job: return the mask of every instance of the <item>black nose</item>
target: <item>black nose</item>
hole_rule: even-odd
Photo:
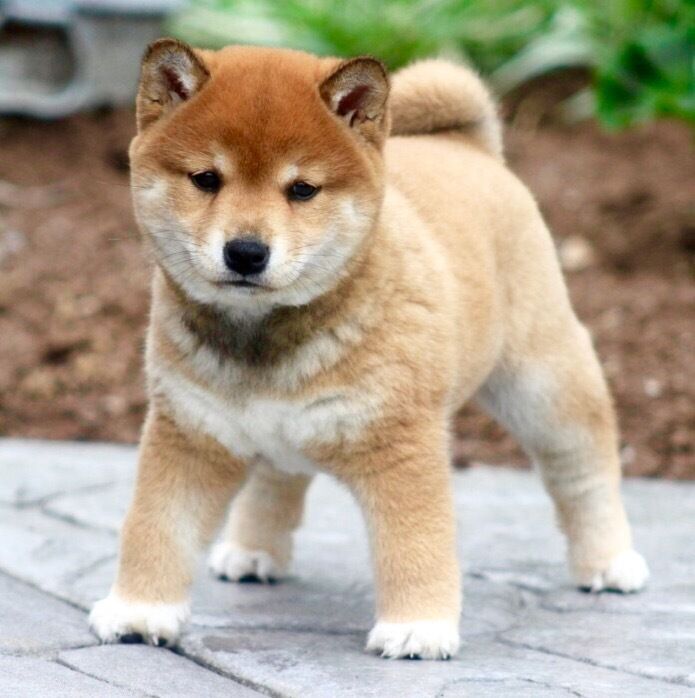
[[[270,254],[269,247],[259,241],[247,239],[236,239],[226,243],[224,247],[223,253],[225,264],[230,270],[243,276],[257,274],[263,271],[267,265]]]

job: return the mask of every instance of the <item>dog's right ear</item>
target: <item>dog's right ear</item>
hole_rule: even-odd
[[[142,130],[181,103],[191,98],[203,85],[209,77],[209,72],[200,58],[191,47],[184,43],[172,38],[162,38],[149,45],[143,58],[136,107],[138,131]]]

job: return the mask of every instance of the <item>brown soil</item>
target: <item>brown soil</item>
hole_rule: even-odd
[[[130,211],[126,148],[132,134],[133,112],[125,110],[81,115],[58,123],[38,123],[6,118],[0,124],[0,434],[33,437],[136,441],[145,410],[141,358],[148,297],[148,268]],[[508,133],[509,162],[534,192],[558,240],[578,238],[584,252],[568,277],[577,312],[590,327],[614,392],[622,424],[626,468],[629,473],[683,478],[695,476],[693,445],[693,404],[689,388],[693,383],[692,343],[695,326],[692,254],[695,248],[695,171],[690,132],[681,125],[663,122],[618,135],[606,135],[591,123],[573,127],[516,125]],[[457,454],[459,461],[524,462],[509,436],[471,407],[457,421]]]

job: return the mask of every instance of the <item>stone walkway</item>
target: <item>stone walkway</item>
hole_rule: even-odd
[[[202,563],[194,595],[193,619],[176,652],[137,645],[99,646],[87,629],[85,610],[107,591],[114,574],[118,529],[131,491],[136,450],[118,446],[0,440],[0,697],[125,696],[253,696],[428,698],[506,696],[525,697],[566,696],[611,697],[695,696],[695,484],[632,480],[624,486],[638,546],[651,564],[653,578],[647,592],[633,596],[581,594],[570,587],[563,563],[563,543],[553,524],[550,505],[536,478],[525,472],[477,467],[455,475],[461,558],[466,570],[462,649],[456,659],[448,662],[386,661],[361,652],[373,609],[366,540],[358,512],[347,493],[327,478],[319,477],[310,490],[304,527],[298,532],[292,578],[274,586],[224,584],[208,577]]]

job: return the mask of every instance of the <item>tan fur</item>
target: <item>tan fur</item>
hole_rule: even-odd
[[[470,71],[440,62],[422,62],[394,76],[391,102],[394,133],[389,139],[388,81],[379,64],[371,59],[343,62],[287,51],[247,48],[197,53],[165,39],[146,55],[138,107],[141,130],[131,146],[135,210],[159,262],[155,275],[147,363],[152,409],[145,428],[136,496],[124,530],[116,597],[141,601],[180,602],[190,581],[193,544],[201,544],[249,469],[252,475],[235,502],[225,537],[238,568],[259,554],[286,568],[309,474],[316,470],[332,473],[354,491],[368,522],[376,573],[378,622],[368,646],[388,656],[444,657],[456,651],[460,590],[448,457],[449,419],[456,409],[475,396],[513,431],[539,466],[568,539],[570,563],[579,584],[632,590],[645,581],[630,553],[630,533],[620,498],[616,426],[609,395],[588,336],[571,309],[550,236],[531,196],[500,161],[499,125],[486,90]],[[250,229],[262,238],[280,261],[263,275],[264,288],[250,291],[225,286],[215,255],[224,242]],[[186,173],[218,166],[225,184],[214,197],[196,190]],[[284,179],[291,175],[323,187],[308,203],[287,201]],[[167,70],[188,70],[182,84],[196,85],[195,92],[162,112],[160,95],[177,88]]]
[[[441,60],[430,59],[415,63],[397,72],[393,77],[391,93],[392,125],[391,135],[418,135],[451,131],[457,131],[468,135],[491,154],[501,157],[503,148],[501,129],[494,102],[484,84],[471,69]]]
[[[177,602],[186,600],[196,553],[209,540],[229,500],[238,488],[244,473],[244,466],[233,459],[207,437],[197,434],[187,434],[154,405],[147,422],[141,447],[140,464],[134,498],[122,530],[120,563],[115,588],[123,599],[144,602]],[[162,577],[153,584],[151,578],[151,570],[155,568]],[[147,531],[146,540],[142,539],[143,531]]]

